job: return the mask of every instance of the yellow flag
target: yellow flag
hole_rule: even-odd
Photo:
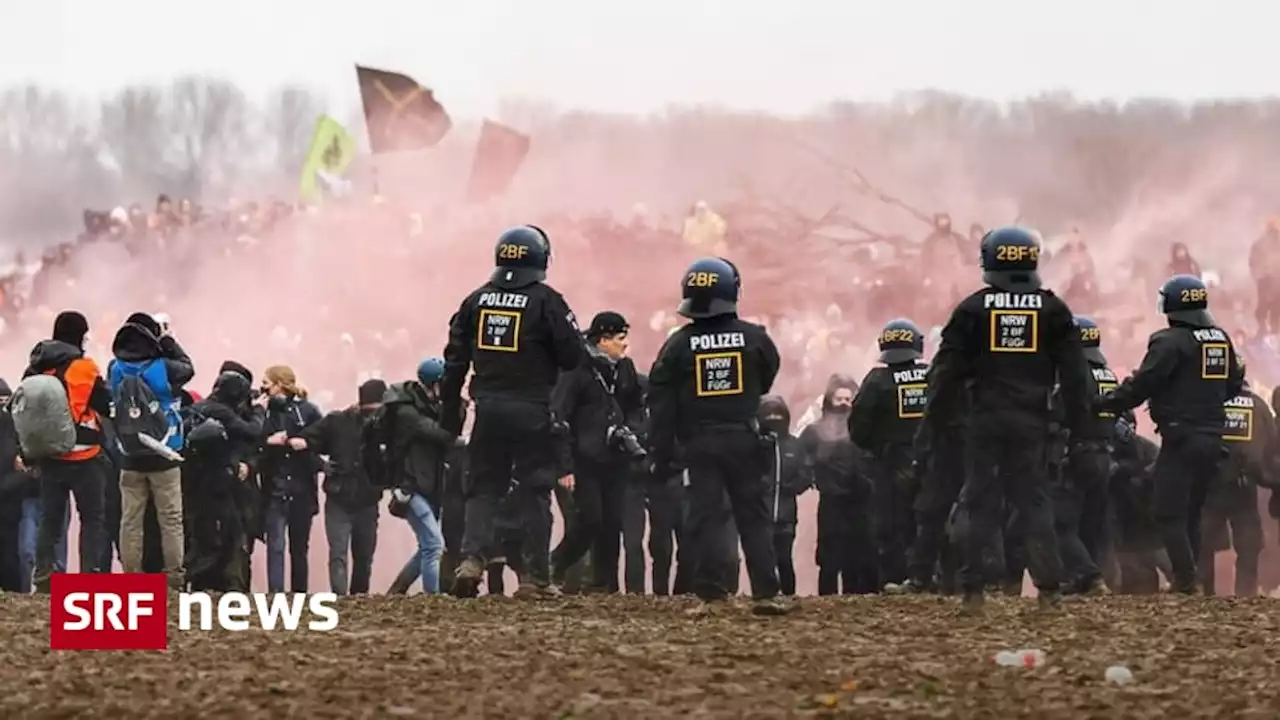
[[[321,115],[317,120],[316,125],[304,165],[300,181],[299,193],[302,200],[307,203],[318,203],[323,197],[321,181],[331,182],[344,174],[355,157],[355,140],[339,122],[326,115]]]

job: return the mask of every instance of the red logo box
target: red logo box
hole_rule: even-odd
[[[167,579],[164,574],[136,574],[54,574],[51,579],[50,614],[50,649],[55,650],[166,650],[168,640]]]

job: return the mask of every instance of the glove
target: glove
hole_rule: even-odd
[[[392,497],[394,503],[407,505],[410,501],[412,496],[400,488],[393,489]]]

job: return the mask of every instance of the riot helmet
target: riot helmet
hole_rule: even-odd
[[[1165,282],[1158,294],[1158,310],[1167,317],[1170,323],[1179,322],[1196,327],[1213,327],[1214,321],[1208,310],[1208,290],[1200,278],[1190,275],[1175,275]]]
[[[1081,343],[1085,356],[1089,362],[1099,365],[1106,365],[1106,360],[1100,349],[1101,337],[1100,329],[1093,319],[1085,316],[1075,316],[1074,323],[1078,329]]]
[[[550,239],[542,229],[532,225],[525,225],[508,229],[501,234],[495,247],[495,269],[491,277],[491,283],[504,288],[517,288],[544,281],[551,256]]]
[[[924,345],[924,336],[918,326],[909,319],[901,318],[892,320],[885,325],[878,338],[878,345],[880,352],[879,361],[888,365],[905,363],[920,359],[923,355]]]
[[[980,244],[980,257],[984,282],[997,289],[1009,292],[1032,292],[1041,288],[1041,281],[1037,271],[1041,247],[1040,240],[1035,232],[1021,227],[1008,226],[991,230],[984,235]]]
[[[726,315],[736,314],[740,279],[733,265],[722,259],[712,257],[697,260],[685,272],[682,283],[682,301],[677,310],[680,315],[692,319],[703,319]]]

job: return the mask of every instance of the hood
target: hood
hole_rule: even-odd
[[[221,374],[215,382],[209,397],[211,401],[217,402],[234,408],[249,400],[251,389],[251,382],[238,372],[229,371]]]
[[[383,397],[383,404],[412,404],[420,408],[429,408],[434,404],[426,396],[420,384],[416,381],[406,381],[389,385]]]
[[[219,374],[230,372],[237,373],[244,377],[249,384],[253,385],[254,377],[252,371],[246,366],[234,360],[225,360],[222,364],[219,370]]]
[[[779,395],[767,395],[761,398],[758,417],[762,426],[779,434],[788,433],[791,426],[791,412],[785,399]],[[766,419],[772,416],[780,416],[780,420],[772,422]]]
[[[161,357],[160,342],[156,335],[147,327],[139,323],[127,323],[119,329],[114,338],[112,346],[112,352],[115,357],[125,362],[138,361]]]
[[[47,340],[37,343],[30,353],[29,366],[34,372],[41,373],[63,367],[72,361],[83,356],[83,351],[79,348],[64,342],[55,340]]]
[[[850,375],[839,373],[835,373],[829,377],[826,388],[822,397],[822,409],[823,413],[831,412],[832,408],[831,399],[835,391],[839,389],[849,389],[856,395],[859,386],[856,380]]]

